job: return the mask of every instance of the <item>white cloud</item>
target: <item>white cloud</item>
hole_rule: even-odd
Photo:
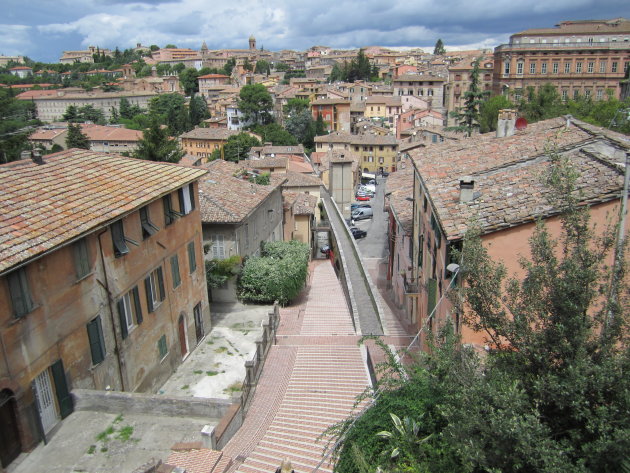
[[[0,24],[0,54],[9,55],[19,55],[31,45],[29,34],[31,27],[26,25],[12,25]]]

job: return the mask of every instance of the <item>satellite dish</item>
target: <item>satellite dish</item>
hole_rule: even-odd
[[[527,121],[524,117],[520,117],[516,120],[515,125],[516,129],[520,131],[520,130],[524,130],[527,126],[528,125]]]

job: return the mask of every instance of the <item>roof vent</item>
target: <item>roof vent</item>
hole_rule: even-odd
[[[460,179],[460,203],[464,203],[472,201],[474,198],[474,179],[470,176],[465,176]]]

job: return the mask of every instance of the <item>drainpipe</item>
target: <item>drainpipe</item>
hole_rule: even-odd
[[[117,363],[119,379],[122,391],[126,391],[125,381],[122,372],[121,354],[115,328],[114,315],[114,309],[112,306],[112,302],[111,293],[109,288],[107,271],[102,248],[101,236],[108,231],[105,228],[97,237],[101,262],[103,269],[105,290],[106,290],[109,309],[112,332],[115,344],[115,351]]]

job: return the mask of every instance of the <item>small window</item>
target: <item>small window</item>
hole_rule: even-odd
[[[536,63],[530,63],[530,74],[535,74],[536,72]]]
[[[547,72],[547,64],[548,63],[544,62],[542,63],[541,64],[541,74],[546,74]]]
[[[167,356],[168,352],[167,344],[165,335],[162,335],[158,341],[158,347],[159,359],[162,360]]]
[[[569,62],[565,62],[565,66],[564,70],[565,74],[567,74],[571,72],[571,63]]]
[[[594,62],[590,61],[587,64],[587,73],[593,73],[594,71]]]
[[[177,288],[181,284],[181,280],[179,268],[178,255],[176,254],[170,258],[172,276],[173,284],[173,289]]]
[[[186,215],[194,210],[194,192],[192,184],[188,184],[179,189],[178,191],[180,206],[180,210],[181,214]]]
[[[129,249],[126,243],[126,239],[124,233],[124,229],[122,220],[118,220],[110,225],[114,250],[115,257],[120,257],[129,253]]]
[[[559,70],[559,64],[558,62],[554,62],[552,66],[552,70],[553,74],[557,74]]]
[[[7,277],[11,301],[13,309],[14,317],[18,318],[27,314],[33,310],[34,304],[30,292],[25,270],[21,268],[10,273]]]
[[[611,71],[612,73],[616,73],[618,68],[618,62],[614,61],[613,61],[611,65]]]
[[[146,239],[158,232],[159,228],[151,222],[148,206],[140,208],[140,218],[141,222],[142,232],[143,239]]]
[[[74,243],[73,247],[74,255],[75,268],[76,272],[77,280],[81,279],[90,273],[90,268],[88,252],[87,243],[85,238],[84,238]]]
[[[98,365],[104,360],[106,352],[100,315],[99,315],[87,324],[87,330],[93,366],[94,365]]]
[[[164,281],[163,276],[162,267],[160,266],[145,278],[145,286],[148,310],[149,312],[153,312],[165,298]]]
[[[606,72],[607,62],[605,61],[600,61],[599,66],[599,71],[600,73],[604,73]]]
[[[213,259],[225,259],[224,236],[222,235],[212,235],[211,238],[212,242],[211,251],[211,255]]]
[[[189,267],[191,275],[194,271],[195,271],[197,266],[196,261],[195,247],[194,240],[187,244],[189,245],[187,247],[188,251]]]
[[[582,73],[582,63],[583,62],[580,61],[576,62],[576,73]]]
[[[170,194],[163,197],[163,201],[165,221],[165,225],[167,226],[171,224],[178,218],[184,215],[178,212],[173,209],[171,196]]]
[[[522,61],[518,61],[520,62],[517,62],[517,67],[516,74],[521,75],[523,74],[523,68],[524,64]]]
[[[136,285],[132,290],[126,293],[118,302],[118,308],[121,330],[121,334],[123,339],[127,338],[128,334],[135,325],[140,325],[143,320],[141,306],[140,304],[138,287]]]

